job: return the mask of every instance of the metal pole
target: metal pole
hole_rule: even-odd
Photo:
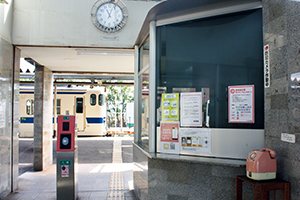
[[[149,42],[150,40],[149,49],[150,47],[149,56],[150,60],[149,69],[149,152],[155,152],[156,150],[155,146],[156,144],[156,21],[151,21],[150,24],[150,37]]]
[[[140,118],[141,112],[140,110],[141,106],[141,95],[140,95],[142,91],[141,89],[141,85],[138,74],[139,74],[139,58],[140,54],[139,53],[139,49],[137,45],[135,47],[135,59],[134,82],[134,123],[134,142],[136,143],[140,142],[141,136],[141,130],[140,126],[141,122]]]
[[[54,125],[53,129],[55,133],[54,135],[54,139],[56,136],[57,129],[56,131],[57,124],[56,122],[57,116],[57,86],[55,83],[54,90]]]
[[[123,115],[123,95],[121,95],[121,132],[122,134],[123,122],[123,117],[122,119]]]
[[[117,105],[115,105],[115,128],[117,128]]]

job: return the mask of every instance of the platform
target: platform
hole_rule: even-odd
[[[80,154],[79,159],[83,162],[91,160],[97,160],[100,156],[105,163],[78,163],[78,200],[136,200],[133,189],[133,164],[130,158],[132,155],[129,150],[124,150],[124,147],[132,148],[130,144],[133,138],[79,138],[79,146]],[[27,171],[19,176],[18,189],[3,200],[56,200],[56,164],[54,164],[45,170],[37,172],[33,171]],[[94,151],[88,151],[87,144]],[[122,156],[122,152],[129,155],[125,156]],[[84,160],[84,156],[90,158]],[[96,146],[103,147],[97,149]]]

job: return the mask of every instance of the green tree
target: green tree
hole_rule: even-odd
[[[107,86],[107,123],[108,127],[115,127],[116,123],[117,127],[121,127],[121,116],[122,118],[122,127],[126,127],[126,123],[125,116],[127,104],[133,102],[134,100],[133,86],[119,86],[109,85],[111,86]],[[115,122],[116,117],[117,121]]]

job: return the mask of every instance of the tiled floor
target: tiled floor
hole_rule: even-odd
[[[135,200],[133,189],[132,173],[133,163],[116,163],[112,164],[78,164],[78,200],[90,200],[94,199],[101,200],[113,199],[128,200]],[[41,172],[27,172],[23,174],[19,177],[19,189],[15,192],[6,197],[5,200],[49,200],[56,199],[56,165],[54,164],[47,169]],[[110,189],[109,185],[110,181],[111,173],[115,171],[119,171],[123,173],[123,179],[124,189],[122,190]],[[121,196],[113,196],[109,197],[108,194],[113,194],[121,192],[125,195]]]
[[[113,150],[112,163],[106,163],[78,164],[78,200],[136,200],[133,190],[133,163],[123,163],[122,158],[122,144],[121,140],[115,139],[114,141]],[[18,190],[8,196],[3,200],[52,200],[56,199],[56,164],[54,164],[42,172],[27,172],[19,176],[18,186]]]

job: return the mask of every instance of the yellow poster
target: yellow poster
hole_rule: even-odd
[[[162,121],[179,121],[179,93],[165,93],[167,94],[162,94]]]

